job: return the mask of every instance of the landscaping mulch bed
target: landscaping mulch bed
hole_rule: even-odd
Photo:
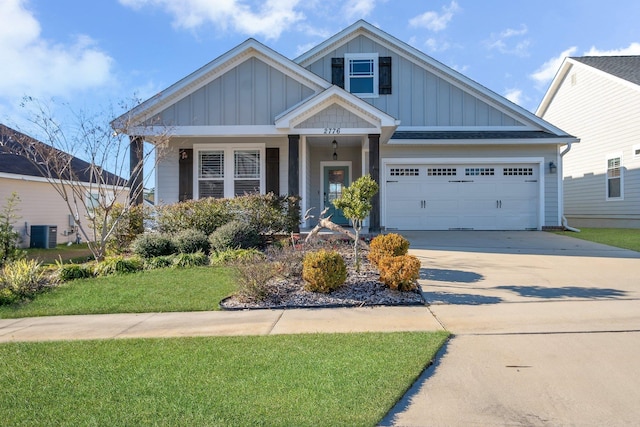
[[[251,302],[243,301],[234,295],[220,302],[221,308],[226,310],[290,308],[376,306],[385,305],[424,305],[425,301],[419,288],[413,291],[399,291],[390,289],[379,281],[379,274],[375,266],[368,261],[366,249],[361,251],[361,265],[360,272],[355,271],[354,255],[352,246],[344,243],[338,244],[332,243],[329,248],[337,250],[343,257],[347,268],[347,280],[341,287],[327,294],[308,291],[304,289],[304,283],[301,278],[288,280],[280,279],[274,279],[270,284],[270,295],[264,300]]]

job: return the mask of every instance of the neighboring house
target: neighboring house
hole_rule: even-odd
[[[20,201],[17,206],[17,214],[22,218],[14,225],[14,229],[20,232],[22,240],[21,247],[29,247],[32,241],[31,226],[50,226],[54,234],[49,238],[57,243],[75,242],[77,238],[77,229],[75,225],[74,218],[61,196],[34,165],[25,157],[15,154],[17,150],[16,142],[25,138],[33,144],[44,144],[0,123],[0,207],[5,206],[7,198],[14,192],[18,194]],[[90,201],[98,196],[95,184],[91,185],[91,180],[89,174],[90,164],[78,158],[74,157],[70,163],[75,175],[86,187],[86,199],[78,204],[78,211],[74,213],[82,222],[84,227],[87,223],[87,213],[85,206],[92,206]],[[127,183],[124,179],[104,171],[107,180],[112,183]]]
[[[230,197],[254,191],[301,196],[301,212],[313,207],[315,216],[357,178],[368,173],[381,185],[368,222],[369,230],[446,230],[450,229],[513,230],[539,229],[560,224],[559,198],[561,181],[553,171],[560,160],[559,149],[577,139],[427,55],[366,22],[360,20],[292,61],[251,38],[115,120],[111,125],[121,131],[127,122],[140,125],[126,130],[134,142],[149,137],[151,124],[170,129],[172,137],[156,169],[156,203],[171,203],[191,198]],[[333,217],[335,222],[346,223],[338,211]],[[314,226],[313,219],[301,226]]]
[[[640,56],[615,56],[593,57],[566,57],[537,111],[537,115],[580,138],[581,143],[572,147],[565,157],[562,174],[564,178],[564,211],[570,226],[585,227],[623,227],[640,228]]]

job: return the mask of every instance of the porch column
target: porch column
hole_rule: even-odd
[[[129,200],[131,205],[143,205],[143,156],[143,141],[142,137],[136,136],[130,136],[130,148],[129,152],[130,156],[130,178],[128,183],[129,189],[130,187]]]
[[[380,134],[368,134],[369,146],[369,173],[372,179],[380,186],[380,159],[379,146]],[[380,233],[380,192],[377,192],[373,197],[371,201],[372,207],[369,218],[369,233]]]
[[[289,172],[288,173],[288,192],[289,196],[294,196],[299,197],[300,193],[299,186],[299,147],[300,135],[288,135],[289,144],[288,161]],[[294,231],[299,233],[299,226]]]

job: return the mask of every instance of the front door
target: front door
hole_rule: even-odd
[[[335,224],[344,225],[349,225],[349,221],[344,216],[341,210],[335,209],[332,203],[332,201],[340,197],[344,188],[349,185],[349,166],[325,166],[323,171],[324,181],[324,206],[329,208],[327,215],[332,215],[331,219]]]

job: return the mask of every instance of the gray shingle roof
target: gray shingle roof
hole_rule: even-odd
[[[610,74],[638,85],[640,85],[640,55],[634,56],[594,56],[572,57],[571,59],[582,63]]]
[[[31,144],[45,144],[37,140],[4,125],[0,123],[0,172],[4,173],[37,177],[44,177],[40,169],[33,164],[29,159],[20,154],[20,146],[16,141],[25,139]],[[83,160],[73,156],[70,164],[73,171],[73,177],[79,181],[84,182],[91,182],[92,178],[90,174],[91,170],[91,164]],[[105,183],[120,186],[126,186],[128,180],[106,171],[102,171]],[[59,153],[65,155],[69,155],[57,149],[53,149],[55,153]],[[63,176],[62,179],[68,179],[68,176]],[[92,181],[95,182],[95,176]]]

